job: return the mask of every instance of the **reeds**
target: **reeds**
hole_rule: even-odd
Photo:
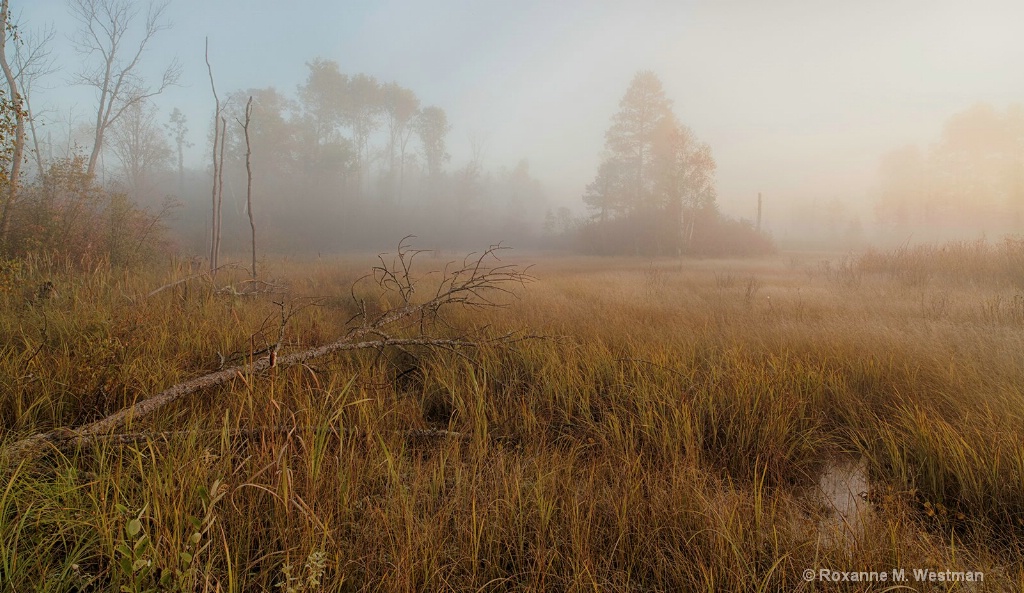
[[[1024,351],[1020,324],[1004,309],[1017,293],[1004,268],[966,283],[928,262],[928,283],[905,283],[906,255],[873,255],[842,266],[844,278],[809,277],[779,261],[653,265],[620,260],[549,260],[536,262],[537,277],[506,310],[460,311],[453,318],[453,331],[490,325],[496,333],[522,328],[557,339],[481,348],[471,361],[449,353],[361,352],[237,379],[130,428],[153,436],[129,442],[105,440],[0,470],[0,582],[10,590],[247,591],[576,590],[836,590],[836,585],[802,580],[804,569],[871,570],[922,567],[985,571],[984,590],[1018,590],[1024,583]],[[15,289],[0,292],[1,445],[53,427],[79,425],[276,340],[279,309],[270,298],[217,293],[207,281],[187,282],[146,299],[139,296],[174,279],[172,271],[123,273],[101,265],[86,273],[46,262],[32,262],[5,276]],[[267,273],[291,285],[291,301],[305,303],[288,323],[285,347],[302,348],[334,337],[357,310],[347,297],[351,282],[373,263],[369,260],[302,264],[269,261]],[[814,492],[818,477],[833,461],[860,457],[870,477],[872,510],[849,527],[850,537],[823,537],[822,530],[839,530]],[[19,289],[52,280],[60,298],[34,303]],[[934,583],[905,583],[921,590],[944,590]],[[1005,252],[989,249],[987,257],[1003,261]],[[1002,313],[983,313],[998,298]],[[944,294],[942,307],[921,304]],[[857,271],[856,285],[841,280]]]

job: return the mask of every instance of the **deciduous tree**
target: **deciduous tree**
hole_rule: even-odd
[[[172,150],[157,122],[157,108],[149,102],[137,102],[128,107],[110,130],[110,147],[120,165],[125,184],[130,195],[137,201],[152,197],[150,193],[153,188],[155,176],[162,171],[167,171],[173,155]]]
[[[389,190],[391,199],[400,199],[404,185],[405,163],[409,140],[413,132],[413,123],[419,111],[420,101],[413,91],[393,82],[382,86],[383,111],[388,130],[388,144],[387,149]]]
[[[139,3],[131,0],[70,0],[71,12],[80,25],[74,40],[76,49],[85,59],[86,63],[75,79],[77,83],[95,88],[98,94],[94,130],[93,146],[89,157],[87,173],[94,174],[99,157],[103,149],[106,133],[129,108],[163,92],[168,87],[177,83],[181,72],[180,64],[174,59],[165,69],[159,83],[154,86],[146,82],[139,72],[145,50],[157,33],[170,27],[163,19],[167,2],[149,3],[138,42],[131,43],[130,33],[137,25],[139,14]]]
[[[14,61],[13,68],[23,103],[27,128],[27,133],[31,140],[32,152],[36,167],[36,175],[42,176],[45,166],[36,120],[43,114],[34,109],[32,99],[34,87],[42,79],[58,70],[55,59],[52,55],[51,44],[57,32],[51,27],[46,27],[41,29],[19,33],[19,41],[14,48]]]
[[[305,136],[307,151],[305,158],[306,163],[316,163],[319,159],[319,151],[322,146],[338,141],[342,111],[341,102],[347,91],[348,77],[340,72],[337,62],[317,58],[306,64],[309,71],[305,83],[298,88],[298,95],[304,121],[307,127]]]
[[[876,211],[880,221],[904,233],[919,228],[923,231],[944,233],[953,236],[966,232],[1015,232],[1024,222],[1024,108],[1013,106],[1001,111],[988,105],[980,104],[953,115],[947,120],[937,141],[926,151],[911,146],[893,151],[884,156],[879,163]]]
[[[358,157],[357,170],[358,181],[357,186],[361,193],[371,161],[369,139],[380,124],[380,118],[383,108],[381,85],[374,77],[364,74],[356,74],[349,79],[342,106],[341,120],[352,131],[352,140]]]
[[[4,171],[8,187],[4,188],[7,195],[0,216],[0,248],[4,248],[9,231],[12,211],[17,199],[20,180],[20,170],[23,157],[25,138],[25,123],[26,115],[23,99],[18,90],[18,83],[7,58],[7,43],[16,31],[10,23],[8,0],[3,0],[0,6],[0,62],[10,94],[2,108],[6,121],[1,123],[5,127],[3,147],[8,145],[7,138],[11,131],[10,118],[13,114],[13,136],[11,140],[10,169]]]
[[[655,135],[653,146],[652,172],[654,179],[654,199],[656,207],[665,212],[667,220],[664,229],[676,236],[658,238],[668,244],[674,244],[678,250],[685,249],[692,240],[699,211],[715,203],[716,195],[714,181],[716,163],[707,144],[698,141],[691,130],[679,122],[673,114],[663,120]]]
[[[342,134],[344,107],[350,88],[349,77],[341,72],[336,62],[318,58],[307,64],[308,72],[305,83],[298,88],[298,124],[296,146],[304,176],[303,182],[307,191],[316,187],[344,188],[350,175],[355,173],[360,164],[353,142]]]
[[[164,124],[165,129],[169,132],[174,142],[176,149],[179,191],[183,191],[184,187],[184,152],[186,148],[191,148],[194,144],[187,140],[189,130],[187,124],[187,119],[185,115],[179,108],[175,107],[170,114],[168,122]]]
[[[431,106],[423,109],[416,118],[415,125],[416,131],[421,140],[423,153],[429,178],[436,182],[441,176],[444,164],[450,157],[446,150],[446,137],[451,128],[444,110],[439,107]]]

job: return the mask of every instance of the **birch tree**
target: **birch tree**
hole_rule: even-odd
[[[40,80],[58,71],[56,60],[53,56],[51,46],[56,34],[55,29],[49,26],[37,30],[20,32],[19,43],[15,45],[13,70],[17,81],[24,108],[27,128],[26,133],[28,137],[26,142],[31,142],[31,153],[36,166],[36,174],[42,177],[45,167],[40,137],[36,120],[44,115],[34,108],[32,100],[33,91]]]
[[[9,9],[8,0],[3,0],[0,6],[0,63],[10,92],[5,111],[14,115],[14,133],[9,171],[4,171],[7,181],[6,196],[0,217],[0,248],[4,247],[9,233],[12,210],[17,199],[20,179],[20,170],[23,157],[25,138],[25,125],[26,113],[23,107],[23,100],[18,90],[18,82],[7,58],[7,41],[15,31],[9,20]]]

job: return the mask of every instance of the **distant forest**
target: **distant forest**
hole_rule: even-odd
[[[54,30],[25,31],[12,22],[3,43],[6,80],[1,127],[5,179],[2,238],[10,254],[39,253],[124,262],[172,247],[183,253],[208,254],[214,226],[221,230],[220,251],[241,254],[249,245],[252,224],[264,250],[305,253],[382,248],[411,233],[426,247],[462,248],[500,241],[526,247],[571,249],[603,254],[667,254],[767,250],[771,243],[744,223],[725,220],[716,209],[711,151],[677,121],[654,73],[637,73],[607,134],[606,157],[582,200],[591,215],[579,216],[568,207],[553,207],[525,158],[494,170],[484,170],[486,141],[472,138],[472,154],[466,162],[453,163],[446,147],[452,128],[443,106],[423,105],[415,90],[362,73],[344,73],[335,61],[318,57],[307,63],[305,80],[291,93],[272,86],[216,92],[217,59],[215,50],[206,54],[210,85],[211,118],[191,123],[180,108],[160,113],[153,99],[180,80],[181,65],[172,60],[159,80],[145,80],[139,67],[153,38],[165,32],[164,4],[150,6],[146,14],[135,4],[112,0],[75,0],[68,4],[79,25],[72,38],[83,61],[72,74],[76,84],[95,89],[98,98],[88,125],[69,121],[65,135],[44,126],[33,108],[34,91],[60,69],[51,54]],[[207,165],[197,169],[186,166],[194,125],[204,130]]]
[[[1,43],[6,83],[0,91],[0,141],[4,188],[2,240],[9,255],[32,253],[120,261],[142,258],[147,251],[174,248],[183,253],[208,254],[213,221],[218,217],[226,254],[246,251],[250,238],[247,188],[251,171],[252,219],[264,249],[275,252],[331,252],[392,246],[403,234],[417,234],[423,247],[460,247],[498,241],[537,246],[543,231],[547,200],[526,159],[489,171],[483,169],[485,142],[475,142],[470,160],[454,165],[446,148],[451,126],[443,107],[423,105],[414,90],[364,74],[342,73],[337,62],[319,58],[308,62],[305,80],[292,93],[271,87],[216,92],[217,63],[216,51],[208,51],[210,118],[192,123],[179,108],[161,114],[153,100],[180,79],[181,65],[172,60],[159,80],[147,80],[140,74],[151,40],[166,31],[165,3],[148,6],[117,0],[74,0],[68,4],[79,28],[70,33],[83,62],[64,71],[52,55],[54,29],[26,30],[3,15],[9,26]],[[69,122],[65,133],[44,124],[32,99],[58,72],[97,92],[88,124]],[[191,126],[205,130],[206,166],[188,168],[186,156],[194,146]],[[216,207],[216,186],[222,187],[222,203]]]

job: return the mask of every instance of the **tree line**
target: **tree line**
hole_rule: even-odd
[[[879,222],[894,237],[907,237],[914,233],[949,238],[982,232],[994,234],[1020,233],[1024,227],[1024,107],[1017,105],[1001,110],[985,104],[978,104],[952,116],[946,121],[937,140],[925,149],[910,145],[891,151],[880,160],[875,212]]]
[[[13,49],[13,69],[1,52],[7,83],[0,129],[8,178],[0,221],[0,240],[9,254],[36,248],[121,261],[139,257],[161,228],[169,227],[185,252],[217,254],[223,233],[224,249],[237,254],[254,242],[258,230],[266,249],[310,252],[382,247],[409,233],[418,234],[426,245],[463,247],[503,240],[519,244],[565,247],[605,254],[757,253],[772,250],[771,240],[748,222],[729,219],[718,211],[714,181],[716,165],[711,149],[676,117],[660,80],[652,71],[641,71],[633,78],[607,131],[602,162],[582,197],[590,215],[580,218],[564,207],[553,212],[527,160],[492,171],[485,169],[486,141],[472,137],[471,157],[454,167],[447,146],[453,128],[443,107],[424,104],[413,89],[366,74],[344,72],[337,61],[318,57],[306,63],[305,79],[291,93],[272,86],[235,90],[216,100],[211,119],[205,123],[207,154],[213,157],[213,213],[209,207],[210,167],[188,167],[186,157],[195,146],[188,119],[180,108],[161,114],[153,100],[180,79],[182,64],[170,59],[158,81],[146,81],[139,72],[153,38],[166,29],[166,3],[139,4],[128,0],[68,0],[79,27],[72,39],[83,60],[72,81],[96,89],[97,100],[90,123],[79,131],[85,150],[79,149],[71,121],[65,146],[35,125],[41,114],[32,110],[32,89],[58,68],[49,50],[53,30],[25,34],[3,14],[7,34],[0,46]],[[16,170],[23,160],[31,164],[29,174]],[[115,227],[114,221],[132,221],[129,229]]]
[[[276,249],[327,251],[355,247],[382,247],[407,234],[416,234],[425,242],[450,247],[476,245],[500,239],[522,243],[534,241],[539,234],[547,196],[524,158],[512,166],[489,171],[484,166],[486,145],[477,142],[467,161],[452,168],[448,145],[452,128],[446,111],[438,105],[423,105],[415,92],[396,82],[383,82],[365,73],[348,74],[334,61],[319,57],[306,64],[306,78],[291,95],[273,87],[244,89],[227,94],[223,108],[228,123],[240,120],[250,97],[253,107],[250,137],[256,182],[255,201]],[[241,126],[227,125],[224,141],[227,199],[230,204],[232,189],[241,187],[246,149]],[[225,225],[238,229],[230,220],[243,215],[242,204],[236,199],[225,211]]]
[[[70,212],[90,212],[91,217],[70,217],[70,221],[106,218],[115,193],[143,219],[147,213],[173,228],[184,250],[203,254],[213,225],[224,226],[225,248],[238,251],[245,226],[260,226],[269,249],[328,250],[386,245],[409,232],[419,234],[426,243],[453,247],[502,239],[524,243],[540,235],[546,197],[525,159],[494,171],[484,169],[485,143],[475,139],[471,158],[453,168],[447,146],[453,128],[443,107],[423,104],[413,89],[363,73],[344,73],[336,61],[318,57],[307,63],[305,80],[291,93],[272,86],[230,91],[207,127],[206,154],[223,152],[224,219],[212,220],[202,197],[209,185],[210,167],[188,167],[186,158],[193,148],[191,123],[180,108],[161,114],[153,100],[179,80],[183,68],[176,59],[168,62],[159,81],[147,81],[140,73],[153,38],[166,29],[166,2],[145,5],[127,0],[68,0],[78,27],[71,39],[83,59],[71,82],[94,88],[98,97],[88,125],[67,124],[66,140],[54,139],[54,127],[42,131],[36,123],[56,114],[32,111],[33,88],[58,69],[49,47],[56,33],[51,29],[25,32],[4,15],[8,36],[2,45],[14,53],[2,111],[11,128],[1,128],[3,145],[30,155],[28,172],[16,171],[2,210],[17,219],[13,229],[0,234],[24,251],[26,238]],[[90,186],[86,191],[54,195],[71,177]],[[252,174],[253,200],[242,200],[247,156]],[[252,105],[248,144],[241,124],[247,105]],[[24,160],[7,153],[4,174]],[[223,145],[214,146],[214,126],[224,126]],[[27,218],[31,210],[37,213],[34,225]]]

